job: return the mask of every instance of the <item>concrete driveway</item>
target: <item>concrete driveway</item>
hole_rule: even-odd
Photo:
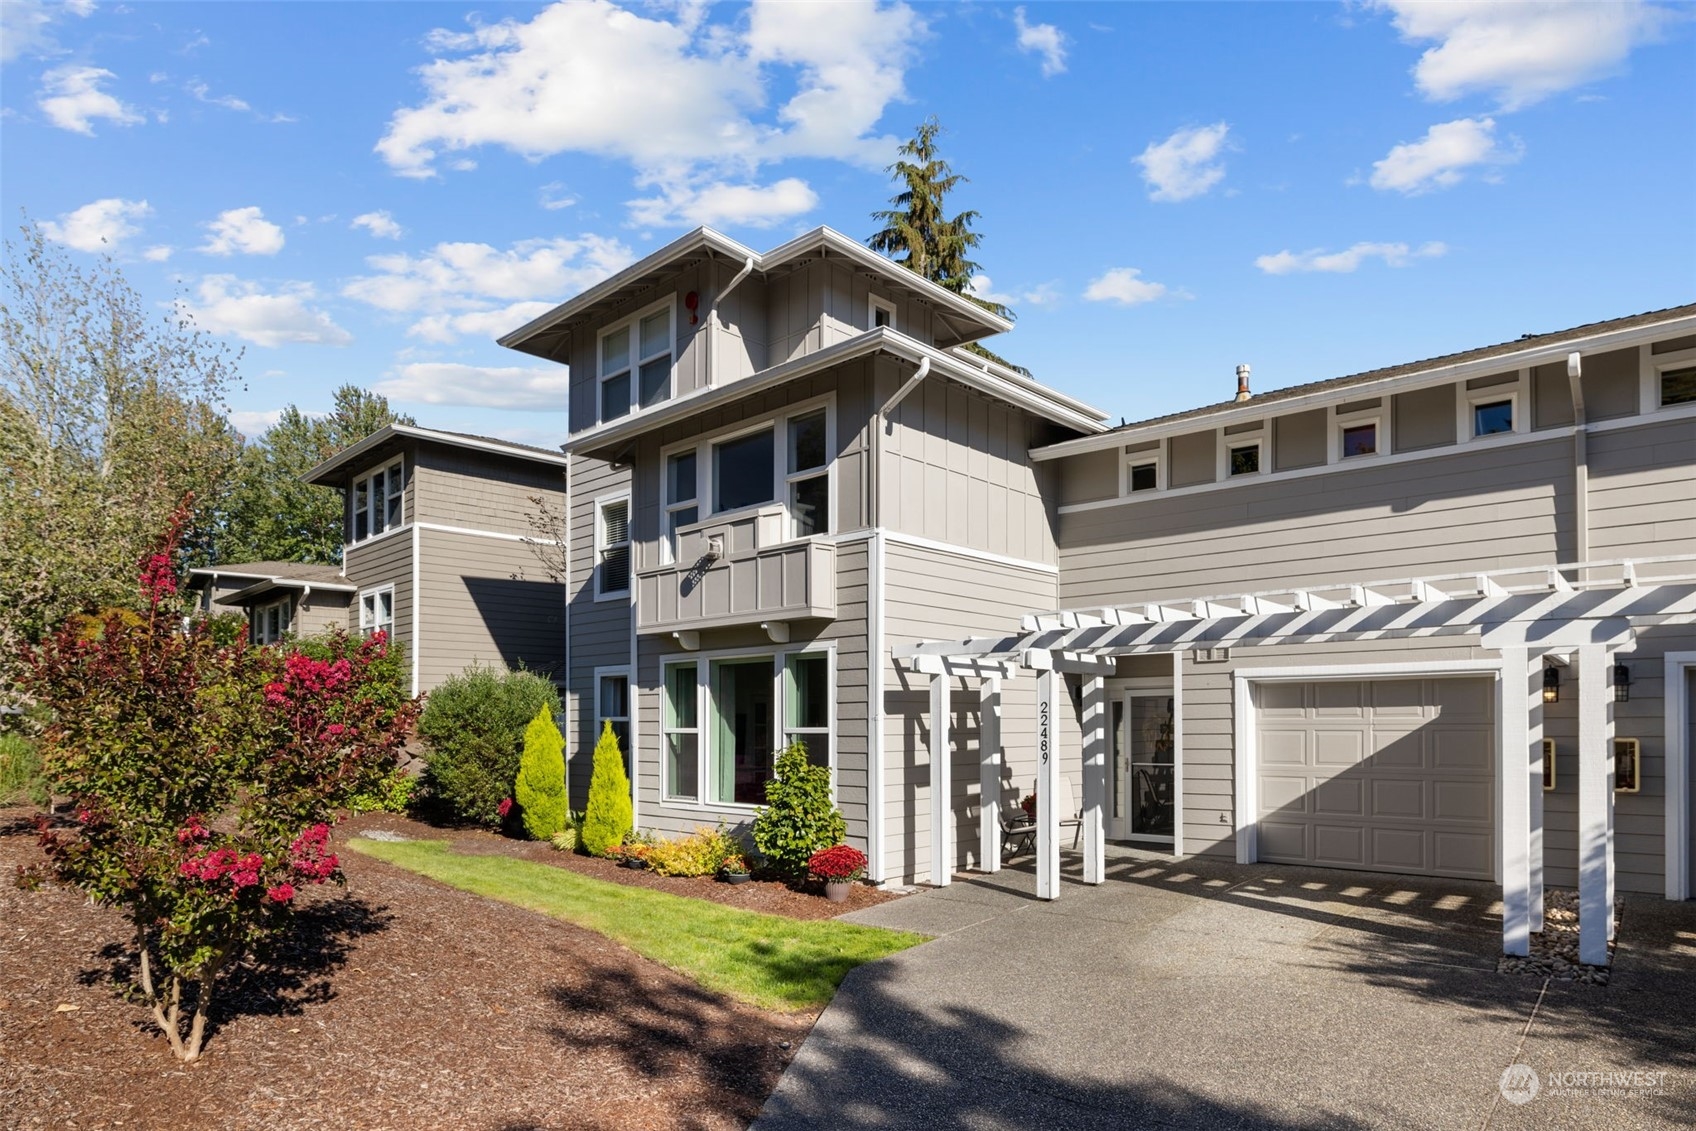
[[[1496,974],[1501,912],[1494,885],[1271,866],[1211,865],[1114,850],[1107,885],[1080,885],[1073,857],[1060,901],[1036,902],[1030,868],[972,877],[846,917],[938,935],[935,941],[853,972],[809,1036],[754,1126],[761,1131],[813,1128],[1513,1128],[1688,1127],[1696,1122],[1696,905],[1628,900],[1611,985],[1599,987]],[[1509,1102],[1498,1087],[1505,1069],[1519,1063],[1537,1070],[1540,1092],[1527,1103]],[[1609,1081],[1561,1074],[1622,1071],[1664,1074]]]

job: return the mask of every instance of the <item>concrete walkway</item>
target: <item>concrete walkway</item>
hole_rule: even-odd
[[[1696,905],[1637,898],[1626,903],[1612,983],[1599,988],[1496,973],[1501,912],[1494,885],[1269,866],[1211,865],[1114,850],[1105,886],[1080,885],[1073,857],[1060,901],[1039,903],[1029,867],[992,876],[961,876],[952,884],[850,915],[849,920],[936,934],[935,941],[853,972],[809,1036],[754,1126],[760,1131],[819,1128],[1029,1129],[1034,1128],[1652,1128],[1696,1125]],[[1557,1072],[1664,1071],[1659,1086],[1611,1096],[1588,1078],[1562,1091]],[[1518,1062],[1540,1073],[1541,1093],[1523,1105],[1501,1098],[1503,1070]]]

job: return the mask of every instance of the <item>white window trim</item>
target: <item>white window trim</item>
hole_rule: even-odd
[[[1524,434],[1529,431],[1526,389],[1529,382],[1529,371],[1521,370],[1516,380],[1478,389],[1467,389],[1464,381],[1457,383],[1457,446],[1476,443],[1497,441],[1505,437]],[[1513,426],[1509,431],[1487,435],[1475,435],[1475,410],[1479,405],[1501,401],[1510,400]]]
[[[777,545],[804,539],[793,537],[794,521],[788,501],[790,477],[787,468],[787,426],[790,419],[824,408],[826,412],[826,436],[827,458],[824,470],[828,477],[828,532],[807,538],[832,538],[840,528],[839,507],[840,476],[837,472],[837,427],[836,396],[834,392],[793,404],[754,423],[743,422],[661,448],[659,494],[662,513],[668,513],[666,463],[673,454],[692,449],[697,453],[696,498],[700,513],[696,523],[680,528],[680,535],[750,515],[777,506],[783,509],[784,538]],[[713,449],[719,444],[768,429],[774,432],[773,486],[776,497],[765,502],[716,513],[711,508],[716,488]]]
[[[669,464],[675,456],[693,450],[689,445],[669,450],[663,451],[660,458],[661,497],[660,559],[663,564],[675,564],[677,558],[671,535],[671,517],[675,512],[693,507],[697,513],[696,523],[685,524],[691,528],[700,523],[702,468],[700,456],[696,451],[695,472],[695,494],[688,500],[671,498],[671,478],[669,474]],[[679,537],[683,528],[679,527]]]
[[[776,664],[779,678],[777,711],[779,727],[776,732],[780,741],[786,746],[790,735],[823,734],[828,746],[828,765],[832,798],[836,797],[839,754],[837,747],[837,657],[834,643],[792,648],[778,654]],[[798,727],[792,730],[787,725],[784,713],[784,699],[783,678],[792,662],[798,657],[821,656],[825,659],[827,682],[826,689],[827,717],[825,727]]]
[[[597,497],[594,501],[594,555],[592,563],[592,583],[595,601],[628,600],[635,571],[633,516],[630,492],[619,492]],[[603,590],[602,585],[605,574],[603,568],[603,555],[610,547],[605,538],[604,512],[609,507],[623,502],[626,509],[626,539],[624,544],[630,554],[630,560],[626,575],[627,583],[625,588],[616,590]]]
[[[1217,429],[1216,454],[1216,480],[1221,482],[1232,479],[1241,480],[1263,476],[1269,473],[1267,445],[1265,441],[1267,430],[1264,424],[1259,428],[1226,434],[1223,428]],[[1257,471],[1232,475],[1230,467],[1232,450],[1253,447],[1257,452]]]
[[[635,743],[633,720],[637,700],[631,666],[626,665],[596,666],[593,670],[592,697],[595,722],[593,740],[597,744],[607,720],[624,724],[629,743],[633,747]],[[602,713],[601,684],[605,678],[624,678],[626,688],[626,716],[607,716]],[[633,782],[636,776],[636,758],[634,749],[622,750],[627,762],[628,771]]]
[[[395,637],[394,627],[396,612],[396,606],[394,598],[394,586],[392,583],[362,590],[358,592],[359,610],[359,623],[361,636],[369,636],[382,626],[375,613],[379,606],[375,600],[385,593],[389,596],[389,622],[386,630],[389,640],[393,641]],[[368,618],[366,614],[366,598],[372,598],[372,616]]]
[[[290,595],[254,607],[249,617],[252,628],[251,639],[254,644],[265,645],[277,643],[293,631],[294,597]],[[283,618],[279,617],[279,632],[274,638],[264,639],[266,634],[263,626],[265,616],[271,609],[281,609],[285,611],[287,623],[283,624]]]
[[[1328,412],[1328,427],[1327,463],[1334,464],[1346,462],[1352,465],[1380,458],[1391,453],[1388,432],[1386,425],[1387,414],[1381,401],[1380,406],[1347,413],[1338,413],[1334,405]],[[1374,452],[1353,456],[1344,456],[1342,440],[1344,430],[1369,424],[1375,427],[1375,448]]]
[[[661,683],[659,709],[659,756],[660,800],[663,806],[701,808],[705,787],[706,705],[706,684],[702,677],[702,666],[705,662],[694,655],[666,657],[661,663]],[[670,788],[668,744],[671,734],[690,734],[696,735],[696,792],[693,798],[673,795]],[[666,722],[667,700],[671,683],[670,672],[672,668],[694,664],[696,668],[695,688],[695,728],[669,727]]]
[[[1657,354],[1651,353],[1651,344],[1645,344],[1640,347],[1640,413],[1645,416],[1691,409],[1693,402],[1669,405],[1661,404],[1661,379],[1664,371],[1696,367],[1696,348]]]
[[[1136,495],[1152,495],[1164,491],[1166,487],[1167,440],[1161,437],[1154,447],[1127,454],[1121,447],[1120,492],[1121,498]],[[1138,492],[1132,490],[1132,472],[1134,468],[1150,464],[1154,466],[1156,482],[1154,488]]]
[[[596,333],[595,419],[601,424],[623,419],[645,411],[640,402],[640,370],[644,361],[640,352],[639,327],[642,320],[662,309],[668,312],[670,327],[668,339],[671,356],[666,393],[653,408],[670,401],[677,395],[676,372],[678,364],[676,298],[675,293],[650,304],[617,323],[602,328]],[[602,389],[604,383],[620,373],[628,373],[630,380],[629,411],[618,417],[604,417]],[[627,369],[609,375],[604,373],[604,341],[622,329],[627,334],[629,346]]]
[[[868,293],[867,319],[866,326],[868,330],[878,329],[876,316],[881,309],[887,316],[887,327],[892,330],[897,329],[896,321],[897,311],[896,305],[891,301],[873,293]]]
[[[779,464],[782,497],[780,501],[785,509],[786,537],[791,540],[820,535],[801,535],[798,531],[798,517],[792,507],[794,487],[799,482],[825,476],[827,493],[824,537],[836,532],[833,453],[834,447],[833,411],[828,407],[824,407],[825,442],[825,461],[821,465],[793,472],[788,469],[791,424],[798,418],[813,414],[816,410],[787,413],[783,420]]]
[[[361,545],[404,528],[407,524],[407,510],[405,502],[406,462],[404,455],[372,467],[351,481],[348,496],[348,510],[347,545]],[[354,508],[362,484],[366,489],[367,532],[363,538],[357,537],[357,512]],[[400,505],[397,521],[379,529],[375,520],[380,514],[386,521],[388,500],[399,497]],[[377,500],[370,489],[373,481],[379,473],[384,475],[385,492],[382,500]],[[393,488],[394,477],[387,475],[391,471],[399,471],[399,490]]]

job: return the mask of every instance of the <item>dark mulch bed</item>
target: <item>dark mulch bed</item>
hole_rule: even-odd
[[[383,830],[414,839],[448,840],[455,852],[474,855],[507,855],[572,870],[598,879],[661,890],[680,895],[710,900],[742,909],[802,919],[824,919],[900,897],[899,893],[883,891],[865,884],[854,884],[846,903],[834,904],[824,898],[822,884],[810,884],[797,891],[780,882],[758,879],[734,886],[709,877],[663,877],[650,871],[622,868],[612,861],[559,851],[544,843],[511,839],[483,830],[438,827],[390,814],[369,814],[353,819],[338,828],[349,833],[370,829]]]
[[[591,932],[451,889],[344,850],[348,888],[314,892],[293,945],[266,965],[244,969],[230,980],[202,1063],[183,1067],[145,1023],[143,1010],[115,994],[112,978],[130,965],[123,918],[55,885],[28,893],[11,884],[13,867],[40,859],[22,811],[0,809],[0,1123],[8,1127],[431,1128],[509,1131],[531,1128],[724,1128],[745,1126],[755,1115],[816,1015],[770,1013],[725,1000]],[[401,831],[393,818],[364,818]]]

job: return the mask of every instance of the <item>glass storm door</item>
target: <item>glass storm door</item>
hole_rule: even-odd
[[[1174,835],[1176,784],[1174,699],[1169,690],[1130,690],[1113,702],[1113,824],[1122,839],[1171,843]]]

